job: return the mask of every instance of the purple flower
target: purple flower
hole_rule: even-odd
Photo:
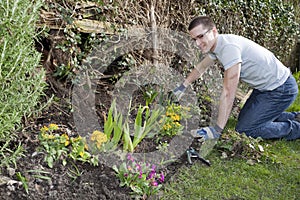
[[[158,186],[158,185],[157,181],[152,181],[151,184],[153,186]]]
[[[159,182],[162,183],[164,182],[164,177],[165,179],[163,172],[160,173]]]
[[[155,171],[156,167],[153,163],[151,170],[154,171]]]
[[[142,170],[142,169],[141,165],[137,163],[136,166],[137,170],[141,172]]]
[[[134,160],[131,154],[128,154],[127,157],[127,159],[133,162]]]
[[[141,179],[143,174],[141,170],[138,177],[139,178]]]
[[[149,174],[147,179],[153,179],[155,177],[156,173],[155,171],[151,171]]]

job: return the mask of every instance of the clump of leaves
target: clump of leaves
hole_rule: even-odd
[[[265,149],[262,143],[263,139],[261,138],[255,138],[249,137],[244,134],[240,134],[234,131],[229,131],[223,134],[217,145],[217,149],[222,153],[222,158],[238,157],[246,159],[249,164],[253,164],[256,162],[260,162],[260,158],[261,160],[265,155],[264,156]]]

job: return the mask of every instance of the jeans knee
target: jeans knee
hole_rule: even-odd
[[[239,133],[242,133],[246,131],[246,127],[244,127],[240,122],[239,124],[239,120],[235,128],[235,131]]]

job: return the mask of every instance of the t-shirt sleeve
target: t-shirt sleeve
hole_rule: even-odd
[[[221,62],[225,70],[229,69],[229,68],[238,63],[241,63],[242,61],[241,51],[239,47],[235,45],[226,45],[223,49],[218,58],[220,62]]]

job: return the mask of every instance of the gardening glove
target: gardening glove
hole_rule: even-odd
[[[180,86],[176,88],[171,92],[169,92],[168,99],[170,99],[171,102],[178,102],[180,100],[186,89],[186,88],[182,83]]]
[[[214,139],[218,139],[221,135],[222,129],[217,125],[215,126],[211,126],[196,130],[192,130],[191,133],[191,135],[195,138],[202,138],[205,142],[205,140]]]

